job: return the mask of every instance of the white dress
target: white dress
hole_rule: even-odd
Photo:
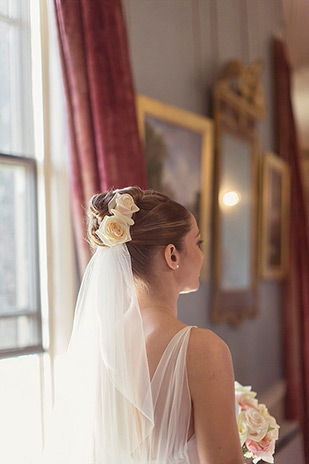
[[[144,445],[149,454],[147,461],[155,464],[199,464],[196,440],[194,435],[187,441],[189,427],[191,414],[191,398],[188,384],[186,364],[186,358],[191,326],[186,326],[175,334],[167,346],[159,362],[151,381],[154,410],[154,428],[149,436],[145,440]]]

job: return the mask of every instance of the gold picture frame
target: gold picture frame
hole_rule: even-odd
[[[203,242],[202,246],[205,257],[200,279],[205,280],[209,278],[210,246],[210,221],[212,192],[213,162],[213,120],[161,102],[143,95],[137,95],[136,102],[139,131],[143,142],[149,187],[166,194],[189,209],[197,218]]]
[[[275,154],[271,152],[266,152],[263,157],[262,162],[261,189],[262,195],[262,199],[260,215],[260,256],[259,265],[261,277],[272,279],[281,279],[285,277],[288,266],[288,236],[290,193],[290,177],[289,168],[286,162]]]

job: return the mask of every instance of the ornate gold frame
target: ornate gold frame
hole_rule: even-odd
[[[257,245],[258,237],[257,233],[258,227],[258,161],[259,147],[256,126],[257,121],[265,116],[265,110],[262,90],[260,81],[256,78],[254,87],[251,81],[250,66],[243,65],[239,62],[231,62],[226,67],[223,78],[218,81],[214,87],[215,150],[215,188],[214,205],[215,213],[214,280],[211,317],[214,322],[219,323],[227,321],[235,325],[240,323],[247,317],[251,317],[257,314],[257,287],[258,265]],[[249,287],[224,289],[222,282],[222,273],[223,249],[221,241],[222,227],[220,216],[220,201],[219,196],[220,192],[222,153],[221,143],[224,134],[230,134],[235,139],[250,147],[251,185],[250,203],[252,212],[251,216],[250,255],[250,275],[248,279],[250,283]]]
[[[288,241],[289,233],[288,229],[289,221],[290,189],[290,176],[288,164],[272,152],[266,152],[263,157],[262,164],[261,186],[262,198],[260,213],[260,254],[259,267],[261,277],[273,279],[281,279],[285,277],[288,267]],[[271,186],[269,180],[269,175],[272,170],[276,172],[281,176],[281,188],[280,235],[281,244],[280,251],[280,265],[270,265],[268,261],[268,257],[271,244],[269,235],[270,229],[269,219],[267,214],[271,196]]]
[[[200,230],[203,241],[203,251],[205,256],[204,263],[201,273],[202,280],[206,280],[209,276],[210,224],[211,203],[212,195],[213,147],[213,121],[210,119],[158,101],[143,95],[136,95],[136,102],[139,131],[144,144],[145,142],[145,130],[144,123],[145,113],[159,119],[198,133],[201,135],[201,190],[200,213]]]

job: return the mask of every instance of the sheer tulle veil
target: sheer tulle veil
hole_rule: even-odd
[[[130,256],[125,242],[114,246],[97,248],[86,269],[77,300],[73,329],[69,347],[64,359],[64,373],[58,381],[58,386],[52,419],[47,430],[46,444],[41,462],[47,464],[127,464],[135,462],[147,463],[148,459],[143,448],[143,442],[153,429],[154,415],[149,374],[141,315],[135,290]]]

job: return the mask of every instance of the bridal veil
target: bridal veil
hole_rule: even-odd
[[[127,464],[139,462],[144,463],[148,462],[143,445],[144,440],[152,431],[154,424],[154,414],[149,373],[141,315],[135,290],[130,257],[126,243],[110,247],[98,247],[88,265],[84,275],[77,302],[72,335],[64,363],[64,373],[59,380],[53,417],[47,432],[47,440],[43,456],[43,464]]]

